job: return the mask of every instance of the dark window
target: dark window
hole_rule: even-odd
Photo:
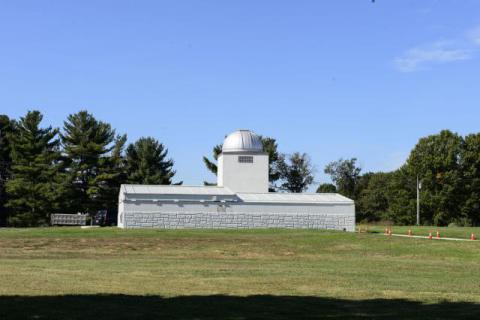
[[[253,156],[238,156],[238,162],[241,163],[253,163]]]

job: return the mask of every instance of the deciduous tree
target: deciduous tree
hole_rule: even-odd
[[[461,209],[461,216],[456,222],[462,225],[466,225],[471,224],[476,225],[480,225],[480,133],[467,135],[465,138],[461,154],[462,182],[464,186],[464,195],[465,197],[463,205]]]
[[[314,170],[309,157],[306,153],[296,152],[289,156],[281,155],[278,164],[278,168],[280,175],[281,183],[280,189],[287,190],[294,193],[299,193],[305,191],[314,180],[313,172]]]
[[[461,158],[463,143],[462,137],[457,134],[447,130],[443,130],[438,134],[428,136],[420,139],[407,160],[407,164],[406,169],[412,180],[416,180],[417,174],[422,181],[421,200],[422,218],[436,224],[444,225],[460,216],[462,204],[464,187],[464,181],[462,180],[461,163]],[[417,184],[414,181],[413,186]]]
[[[334,184],[328,183],[322,183],[324,184],[320,184],[316,192],[319,193],[335,193],[337,192],[336,187]]]
[[[355,158],[350,159],[340,159],[336,161],[330,163],[325,167],[324,172],[329,175],[330,175],[331,179],[335,184],[339,193],[347,197],[356,200],[357,187],[360,177],[361,168],[357,167],[356,163],[357,159]]]
[[[356,205],[357,221],[378,221],[385,218],[389,207],[388,196],[388,188],[391,178],[392,173],[375,172],[377,173],[367,173],[361,176],[361,181],[357,197]]]

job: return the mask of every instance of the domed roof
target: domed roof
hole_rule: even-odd
[[[263,152],[263,145],[260,137],[256,134],[249,130],[237,130],[226,137],[223,144],[222,152]]]

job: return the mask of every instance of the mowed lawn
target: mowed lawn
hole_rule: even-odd
[[[374,233],[384,233],[386,228],[391,228],[392,234],[400,234],[407,235],[409,230],[412,232],[412,235],[427,236],[431,233],[433,237],[436,237],[438,231],[439,232],[440,238],[445,237],[457,238],[462,239],[470,239],[472,232],[476,239],[480,239],[480,227],[447,227],[425,226],[392,226],[370,225],[359,225],[356,230],[366,231]]]
[[[88,229],[70,228],[41,228],[37,229],[0,229],[0,319],[283,319],[321,319],[325,318],[386,319],[398,318],[435,319],[465,319],[480,318],[480,241],[462,242],[386,237],[381,234],[304,230],[123,230],[115,228]]]

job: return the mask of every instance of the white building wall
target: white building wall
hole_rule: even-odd
[[[260,153],[222,153],[218,159],[218,165],[217,182],[218,186],[226,187],[233,192],[260,193],[264,193],[268,192],[268,170],[269,166],[268,161],[268,155]],[[253,163],[243,163],[239,162],[239,156],[246,156],[253,157]]]
[[[306,228],[354,231],[355,225],[355,211],[353,203],[339,204],[276,204],[264,203],[260,204],[250,203],[213,203],[183,202],[179,203],[144,201],[125,201],[123,205],[124,224],[118,226],[125,228],[165,228],[170,229],[193,228]]]
[[[122,192],[120,192],[119,195],[119,199],[117,217],[117,226],[121,228],[124,228],[125,226],[124,221],[126,220],[124,219],[125,213],[124,215],[125,209],[125,204],[124,200],[125,198],[125,194]]]

